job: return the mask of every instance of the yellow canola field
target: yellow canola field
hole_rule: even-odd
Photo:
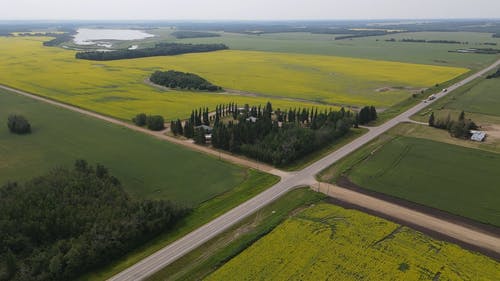
[[[374,216],[328,204],[319,204],[304,211],[287,220],[207,278],[209,280],[243,280],[420,280],[500,280],[500,264],[488,257],[467,251],[453,244],[433,239],[421,233]]]
[[[164,115],[167,119],[187,116],[193,107],[208,106],[213,109],[216,104],[231,102],[261,104],[271,100],[276,107],[284,108],[311,105],[281,98],[290,97],[322,102],[363,106],[370,105],[385,107],[395,104],[409,96],[409,91],[400,87],[424,88],[451,79],[466,72],[466,69],[325,56],[241,51],[225,51],[165,57],[157,57],[103,62],[79,60],[74,59],[75,52],[53,47],[43,47],[42,42],[48,38],[24,37],[0,37],[0,83],[28,91],[123,119],[128,119],[140,112]],[[263,94],[267,97],[228,96],[216,94],[181,91],[164,91],[143,83],[153,71],[170,69],[196,73],[215,84],[232,89]],[[391,91],[375,91],[385,87],[396,87]]]

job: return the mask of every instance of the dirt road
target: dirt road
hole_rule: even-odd
[[[467,227],[430,215],[422,213],[412,209],[344,188],[325,183],[319,183],[312,187],[315,190],[341,201],[358,206],[371,211],[402,222],[407,225],[413,226],[413,225],[422,227],[424,231],[428,231],[440,234],[466,244],[475,246],[479,249],[484,249],[498,254],[500,258],[500,235],[477,230],[472,227]]]

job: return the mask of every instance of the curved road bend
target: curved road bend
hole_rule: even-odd
[[[300,186],[309,186],[317,184],[315,175],[398,124],[406,121],[413,115],[447,94],[468,83],[499,66],[500,59],[492,65],[449,87],[447,92],[438,93],[434,101],[426,103],[422,102],[396,117],[377,127],[373,127],[369,132],[341,148],[314,163],[299,172],[287,173],[259,163],[195,145],[191,143],[149,131],[126,122],[52,100],[0,85],[1,88],[64,108],[84,114],[162,139],[188,147],[192,149],[220,157],[231,162],[247,166],[283,177],[281,181],[258,195],[190,233],[109,279],[115,281],[122,281],[143,280],[192,250],[218,235],[245,218],[289,191]],[[490,241],[479,238],[471,242],[462,237],[460,233],[456,233],[456,239],[481,247],[490,249]],[[361,194],[354,192],[348,196],[355,198],[361,198]],[[421,222],[422,227],[430,227],[425,220]],[[500,253],[499,248],[491,249]]]

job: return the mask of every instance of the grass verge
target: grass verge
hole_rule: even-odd
[[[240,223],[181,258],[149,278],[150,281],[169,280],[198,280],[202,279],[247,248],[256,241],[270,232],[277,226],[291,215],[304,207],[320,201],[325,197],[321,194],[312,191],[307,188],[300,188],[286,194],[281,198],[270,204],[244,220]]]

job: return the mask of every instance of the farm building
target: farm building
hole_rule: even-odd
[[[259,119],[257,118],[252,116],[252,117],[247,118],[246,121],[254,123]]]
[[[196,126],[195,129],[200,129],[200,128],[204,130],[205,133],[211,133],[213,130],[213,128],[209,126],[205,125],[199,125],[201,126]]]
[[[469,132],[472,134],[471,139],[472,141],[483,142],[486,137],[486,133],[482,131],[472,130]]]
[[[212,139],[212,134],[205,134],[205,139],[207,143],[210,143]]]

